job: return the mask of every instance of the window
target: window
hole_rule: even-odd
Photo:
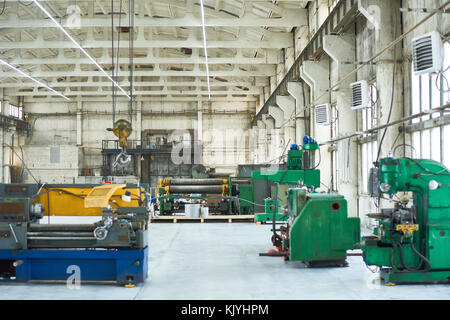
[[[430,159],[440,162],[450,168],[450,140],[443,137],[448,137],[450,130],[450,125],[443,125],[436,127],[432,127],[431,119],[450,115],[442,111],[429,115],[418,118],[412,120],[412,136],[413,156],[417,158]],[[436,74],[427,74],[420,76],[415,76],[411,70],[411,113],[416,114],[430,109],[435,108],[450,102],[450,94],[448,85],[450,78],[450,45],[447,41],[445,45],[445,55],[443,76]],[[424,122],[428,122],[426,126],[420,126]]]
[[[373,167],[373,163],[376,161],[378,149],[377,138],[377,134],[364,134],[362,140],[363,142],[361,146],[362,178],[361,191],[364,193],[368,193],[368,177],[370,169]],[[377,126],[377,110],[378,96],[377,87],[376,83],[369,84],[371,101],[370,106],[361,110],[362,114],[362,130],[364,131],[368,130]]]
[[[21,119],[23,118],[23,107],[18,107],[11,104],[9,104],[9,116]]]

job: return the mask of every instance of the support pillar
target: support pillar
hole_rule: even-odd
[[[348,212],[350,216],[358,216],[358,148],[356,140],[347,139],[339,142],[337,146],[338,150],[339,167],[337,180],[338,192],[346,197],[348,205]],[[347,34],[341,36],[333,35],[326,35],[323,39],[323,45],[324,51],[337,63],[337,78],[333,82],[339,81],[352,71],[354,67],[355,55],[355,36],[350,29]],[[356,76],[352,76],[341,82],[333,94],[336,94],[337,108],[339,116],[338,136],[344,136],[353,133],[357,131],[357,119],[358,111],[351,110],[350,105],[350,84],[356,80]]]
[[[276,137],[274,134],[275,124],[275,120],[270,116],[266,114],[265,113],[262,117],[264,123],[266,128],[266,132],[265,157],[264,162],[267,162],[273,159],[270,158],[275,154],[276,150],[273,147],[273,141],[275,141]]]
[[[280,129],[283,123],[284,117],[284,113],[279,107],[275,106],[269,106],[268,111],[269,115],[272,116],[275,121],[275,125],[271,138],[271,147],[273,154],[271,154],[270,160],[272,160],[281,157],[286,141],[284,138],[284,135]]]
[[[78,100],[77,104],[76,123],[77,123],[76,140],[76,144],[77,146],[81,146],[83,142],[82,141],[82,102]]]
[[[200,164],[204,161],[202,161],[203,157],[202,147],[203,135],[203,102],[199,100],[197,103],[197,123],[196,134],[197,136],[195,140],[194,138],[194,164]]]
[[[403,110],[402,97],[403,87],[402,83],[403,75],[402,64],[397,62],[394,75],[394,56],[397,61],[402,60],[402,49],[401,45],[397,45],[385,52],[377,61],[376,74],[378,94],[378,125],[382,125],[400,119],[404,114]],[[373,12],[375,7],[379,14],[373,15],[369,15],[365,14],[369,21],[367,23],[371,25],[375,31],[375,52],[378,52],[385,48],[401,34],[401,16],[399,12],[401,5],[401,0],[386,1],[380,0],[360,0],[358,5],[359,9],[362,13]],[[398,134],[399,125],[387,127],[385,136],[381,145],[380,158],[387,157]],[[390,119],[388,119],[391,106],[391,102],[393,87],[393,74],[395,79],[394,84],[395,91]],[[377,139],[379,148],[384,130],[380,130]],[[401,136],[397,141],[398,144],[403,143]]]
[[[295,122],[295,135],[297,144],[302,144],[302,137],[309,134],[306,130],[306,112],[301,110],[305,108],[304,96],[307,93],[303,92],[304,88],[302,83],[298,82],[288,82],[287,89],[289,93],[295,100],[295,115],[296,113]]]
[[[301,76],[311,87],[311,101],[313,101],[315,105],[330,103],[330,97],[328,93],[324,94],[324,93],[329,87],[330,82],[329,79],[329,61],[328,57],[322,57],[320,61],[305,61],[302,66],[301,72]],[[318,168],[321,172],[321,182],[331,189],[332,185],[332,167],[331,154],[327,147],[322,147],[320,150],[320,163]],[[319,142],[328,141],[331,137],[331,127],[329,126],[315,125],[315,111],[313,107],[310,113],[311,117],[310,123],[312,127],[311,131],[313,138]]]
[[[261,120],[257,120],[257,144],[258,148],[257,157],[257,163],[263,163],[265,162],[266,152],[265,153],[266,145],[266,131],[264,122]]]
[[[284,130],[285,144],[292,144],[296,143],[295,128],[295,99],[290,96],[276,96],[276,102],[284,114]]]

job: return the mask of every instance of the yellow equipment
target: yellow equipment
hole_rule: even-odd
[[[64,186],[54,185],[44,186],[39,197],[39,202],[43,204],[44,210],[44,215],[47,216],[50,208],[50,216],[102,216],[102,211],[101,207],[91,201],[103,199],[103,203],[99,203],[102,207],[106,200],[113,208],[124,207],[140,207],[139,198],[143,204],[146,191],[144,187],[130,186],[125,185],[107,185],[102,186],[84,185],[62,185]],[[122,197],[126,192],[131,192],[131,202],[122,201]],[[108,189],[110,192],[112,186],[114,191],[107,194],[109,195],[100,196],[100,192]],[[88,206],[84,206],[87,199]]]

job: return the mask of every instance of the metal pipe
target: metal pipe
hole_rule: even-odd
[[[31,232],[57,231],[63,232],[66,231],[70,232],[83,231],[89,232],[94,230],[94,226],[93,225],[83,224],[33,224],[29,226],[28,231]]]
[[[182,185],[178,186],[170,186],[170,193],[195,193],[214,194],[222,194],[223,190],[223,185]]]
[[[250,180],[244,180],[240,179],[238,180],[232,180],[232,183],[235,184],[250,184]]]
[[[33,237],[37,236],[36,237],[40,236],[43,237],[70,237],[75,236],[75,237],[79,236],[81,237],[85,236],[90,237],[94,234],[91,232],[29,232],[28,231],[27,236]]]
[[[399,124],[410,121],[410,120],[432,114],[433,113],[440,112],[449,108],[450,108],[450,103],[445,105],[428,110],[409,116],[407,116],[398,120],[393,121],[386,124],[375,127],[362,132],[359,132],[345,136],[330,140],[319,144],[321,146],[335,143],[342,140],[348,139],[366,134],[370,134],[382,129]]]
[[[170,179],[170,185],[217,185],[226,184],[228,180],[224,179],[197,179],[193,178],[193,179],[186,178],[184,179]]]
[[[35,238],[34,236],[28,237],[27,235],[27,239],[30,240],[98,240],[94,237],[40,237],[36,236]]]

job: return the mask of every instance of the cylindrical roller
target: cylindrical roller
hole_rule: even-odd
[[[96,240],[96,238],[92,237],[45,237],[35,236],[37,237],[31,236],[27,236],[27,239],[30,240],[72,240],[70,241],[77,240]]]
[[[170,185],[195,185],[193,186],[202,185],[217,185],[226,184],[229,182],[225,179],[196,179],[184,178],[180,178],[178,179],[171,179],[170,181]]]
[[[54,231],[56,232],[51,231],[53,232],[29,232],[28,231],[27,236],[32,237],[91,237],[93,233],[91,232],[62,232]]]
[[[235,184],[250,184],[250,180],[240,179],[238,180],[237,178],[236,180],[232,180],[232,183]]]
[[[31,232],[46,232],[46,231],[50,232],[54,231],[65,232],[90,232],[94,230],[94,226],[93,225],[85,224],[59,224],[61,225],[55,224],[32,224],[31,226],[30,224],[28,231]]]
[[[169,188],[171,194],[178,193],[192,193],[213,194],[222,194],[223,190],[223,185],[176,185],[174,186],[170,186],[170,190]]]

